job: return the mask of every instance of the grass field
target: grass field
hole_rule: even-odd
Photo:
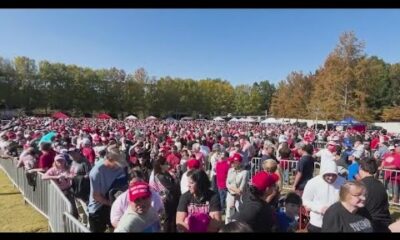
[[[5,173],[1,169],[0,172],[0,232],[48,232],[48,220],[44,217],[28,204],[24,204],[23,198],[21,194],[13,185],[10,181]]]

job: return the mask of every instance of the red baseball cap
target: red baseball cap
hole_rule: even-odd
[[[241,155],[237,153],[235,153],[232,157],[231,162],[238,161],[238,162],[242,162],[243,159]]]
[[[139,181],[134,183],[129,187],[129,200],[132,202],[140,198],[147,198],[151,196],[151,193],[149,185],[145,182],[143,181]]]
[[[196,159],[191,159],[187,161],[187,168],[192,169],[199,169],[200,167],[200,161]]]
[[[277,179],[277,178],[263,171],[261,171],[254,175],[252,179],[251,180],[251,184],[255,187],[260,191],[263,192],[269,187],[270,187],[276,183]]]

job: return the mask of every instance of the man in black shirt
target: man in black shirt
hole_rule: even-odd
[[[273,190],[276,180],[271,174],[261,171],[256,174],[252,179],[249,188],[245,192],[242,198],[242,203],[239,207],[239,211],[233,215],[232,219],[243,222],[247,224],[252,228],[254,232],[271,232],[272,227],[274,223],[273,218],[273,212],[271,206],[267,203],[266,198]]]
[[[341,186],[339,195],[341,200],[330,206],[326,211],[323,217],[322,232],[374,232],[374,230],[370,215],[366,208],[364,207],[365,205],[366,188],[362,182],[356,182],[350,181]]]
[[[313,152],[313,146],[310,144],[306,144],[301,147],[301,152],[302,156],[298,163],[297,168],[297,172],[295,178],[293,187],[296,192],[301,196],[302,196],[303,191],[306,184],[313,176],[314,168],[314,158],[311,156]]]
[[[376,232],[389,232],[388,226],[392,223],[392,221],[389,210],[388,198],[387,193],[383,184],[378,180],[373,177],[376,172],[378,167],[376,162],[373,158],[360,159],[360,167],[359,174],[367,190],[367,195],[365,203],[365,207],[371,215],[374,226]]]

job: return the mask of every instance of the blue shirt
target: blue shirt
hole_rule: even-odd
[[[93,192],[97,192],[101,194],[106,197],[108,192],[114,181],[118,178],[126,175],[124,169],[119,167],[117,168],[110,168],[105,166],[103,162],[99,164],[95,164],[89,174],[90,184],[90,192],[88,208],[89,213],[93,213],[97,211],[102,205],[102,204],[94,200],[93,196]]]
[[[348,173],[347,180],[351,181],[356,180],[355,177],[358,174],[359,170],[359,164],[357,162],[353,162],[348,168]]]
[[[278,211],[277,216],[279,227],[278,231],[281,232],[288,232],[288,229],[297,224],[297,221],[294,219],[293,219],[286,215],[286,213],[281,211]]]

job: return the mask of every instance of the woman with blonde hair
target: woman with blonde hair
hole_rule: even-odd
[[[329,207],[326,211],[323,217],[322,232],[374,232],[374,227],[372,223],[371,216],[365,207],[365,203],[367,192],[365,185],[361,182],[350,181],[341,186],[339,194],[339,201]]]

